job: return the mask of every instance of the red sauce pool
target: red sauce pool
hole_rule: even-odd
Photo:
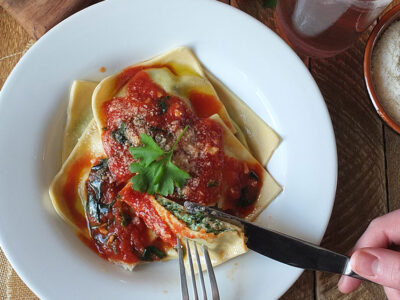
[[[225,161],[223,173],[224,173],[224,184],[227,188],[225,192],[225,201],[222,209],[236,216],[243,218],[250,214],[254,210],[255,204],[259,196],[263,181],[263,175],[262,170],[259,164],[250,165],[245,162],[238,161],[229,157],[225,157]]]
[[[194,91],[190,93],[189,98],[194,111],[198,117],[202,118],[206,118],[218,113],[222,107],[222,105],[215,96]]]
[[[74,220],[74,224],[78,226],[80,229],[84,229],[87,225],[86,220],[82,213],[77,210],[76,205],[77,202],[81,202],[78,193],[78,188],[80,180],[80,177],[82,173],[83,169],[90,167],[91,165],[90,159],[87,157],[82,157],[75,162],[70,169],[67,175],[67,178],[62,190],[63,198],[65,199],[67,207],[69,214],[72,218]]]

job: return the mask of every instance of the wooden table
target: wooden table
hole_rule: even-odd
[[[363,77],[362,64],[364,48],[369,32],[366,32],[351,49],[342,54],[330,59],[303,59],[314,77],[323,95],[329,110],[335,132],[338,152],[339,171],[337,192],[331,219],[321,246],[343,253],[348,252],[373,218],[400,207],[400,136],[383,124],[374,109],[367,94]],[[343,295],[336,289],[339,276],[306,271],[281,299],[386,299],[382,288],[372,284],[365,284],[357,291],[349,295]],[[3,84],[9,73],[24,53],[34,41],[15,20],[0,8],[0,88]],[[224,2],[237,7],[261,21],[276,32],[273,9],[263,8],[263,1],[235,0],[225,0]],[[34,295],[23,289],[21,299],[35,299]],[[7,282],[0,282],[1,291],[6,289]],[[400,0],[396,0],[392,3],[400,3]],[[19,299],[15,295],[10,299]],[[0,299],[4,297],[0,292]],[[0,266],[0,271],[5,266]]]

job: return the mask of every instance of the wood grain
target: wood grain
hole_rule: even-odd
[[[29,36],[23,28],[5,11],[0,7],[0,75],[0,88],[1,88],[12,69],[19,60],[23,54],[25,50],[29,48],[29,45],[33,42]]]
[[[66,1],[62,0],[0,0],[0,5],[22,25],[31,37],[38,39],[51,28],[67,17],[80,10],[99,1],[93,0],[70,0]]]
[[[384,129],[385,136],[386,158],[387,183],[388,201],[388,207],[390,211],[400,209],[400,135],[395,132],[389,127],[385,126]]]
[[[264,7],[263,2],[264,1],[259,0],[255,1],[241,0],[231,0],[230,4],[235,7],[247,13],[260,21],[274,31],[278,30],[277,29],[275,22],[274,13],[274,9]]]
[[[337,191],[332,216],[322,244],[326,248],[343,253],[349,251],[372,219],[386,212],[385,158],[384,153],[382,123],[371,104],[364,85],[362,67],[363,51],[368,33],[366,33],[352,48],[335,58],[319,60],[311,60],[311,70],[328,106],[335,132],[338,153],[339,171]],[[317,273],[317,299],[384,299],[382,289],[376,285],[364,286],[356,292],[350,295],[342,295],[337,288],[338,276],[334,275]]]
[[[386,174],[387,182],[388,204],[388,208],[390,211],[400,209],[400,135],[393,131],[392,129],[385,125],[384,128],[384,138],[386,154]],[[391,7],[400,4],[400,0],[394,0],[390,6]]]

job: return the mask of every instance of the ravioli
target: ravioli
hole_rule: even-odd
[[[156,209],[159,214],[176,234],[181,239],[185,238],[196,243],[198,245],[207,247],[213,267],[230,259],[247,252],[247,248],[245,242],[245,237],[242,229],[229,223],[221,221],[199,213],[192,215],[185,212],[182,206],[161,196],[152,199],[152,204]],[[204,260],[203,252],[199,250],[200,261]],[[187,264],[187,251],[185,251],[185,261]],[[193,252],[194,245],[192,242],[190,246]],[[206,263],[202,263],[202,267],[205,268]],[[186,243],[182,246],[186,249]]]
[[[67,114],[67,120],[65,128],[62,155],[62,162],[64,162],[67,158],[90,122],[93,118],[93,115],[91,107],[91,101],[93,92],[98,84],[98,82],[75,80],[72,84],[70,92],[70,97]]]
[[[59,214],[97,254],[130,270],[138,264],[153,261],[162,261],[176,258],[176,238],[193,240],[209,249],[213,265],[217,265],[246,252],[245,238],[241,228],[221,221],[189,216],[182,208],[181,203],[186,200],[214,206],[248,220],[254,220],[271,201],[280,193],[281,188],[264,168],[280,140],[279,136],[219,81],[206,71],[188,48],[178,48],[163,55],[129,67],[117,74],[106,78],[99,83],[76,81],[72,87],[63,150],[63,166],[52,182],[50,194],[54,207]],[[141,147],[143,134],[154,141],[162,152],[172,151],[171,162],[190,175],[183,186],[174,185],[173,193],[165,197],[158,194],[152,195],[134,190],[129,180],[138,174],[131,173],[129,166],[139,161],[129,153],[129,147]]]
[[[57,212],[66,222],[72,226],[79,232],[87,236],[85,213],[84,212],[84,183],[86,180],[94,162],[100,158],[104,158],[105,155],[95,121],[93,119],[88,126],[58,173],[53,180],[49,190],[50,195],[53,205]]]
[[[266,166],[274,151],[280,143],[281,139],[277,133],[271,128],[256,114],[240,99],[219,80],[209,72],[205,71],[206,76],[212,84],[230,116],[235,122],[238,129],[241,133],[236,135],[242,144],[246,145],[241,137],[243,135],[249,145],[247,147],[261,165]]]
[[[246,161],[247,164],[256,166],[261,172],[261,178],[258,180],[262,180],[263,184],[256,201],[253,209],[244,218],[251,221],[255,219],[281,191],[281,187],[273,178],[251,154],[240,142],[225,125],[218,115],[214,115],[209,117],[219,123],[223,129],[224,149],[225,153],[230,157],[232,157],[240,161]],[[232,204],[226,202],[226,199],[222,198],[220,203],[218,203],[218,207],[224,210],[229,209]]]
[[[127,95],[127,85],[131,79],[141,71],[146,72],[154,83],[158,84],[164,91],[171,95],[175,95],[181,99],[201,117],[208,117],[215,113],[219,114],[221,118],[230,129],[234,132],[236,131],[224,106],[219,99],[212,85],[206,78],[202,67],[198,60],[188,48],[181,47],[165,54],[127,68],[120,73],[107,77],[99,84],[94,92],[92,106],[94,115],[100,131],[106,126],[106,122],[102,107],[104,103],[114,97],[122,97]]]
[[[194,241],[199,245],[205,245],[209,252],[211,261],[214,266],[218,265],[230,259],[247,252],[243,230],[235,225],[206,216],[202,213],[198,213],[194,215],[187,213],[182,206],[162,196],[153,196],[136,192],[128,184],[120,193],[123,201],[129,204],[148,225],[161,237],[166,241],[176,240],[177,237],[182,240],[187,239]],[[200,260],[204,261],[203,251],[199,251]],[[185,261],[187,264],[187,251],[185,251]],[[186,249],[186,244],[182,243],[183,248]]]

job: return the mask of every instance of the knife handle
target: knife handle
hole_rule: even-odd
[[[247,242],[247,247],[280,262],[296,267],[309,270],[327,272],[340,274],[366,281],[370,281],[357,274],[351,269],[350,258],[346,256],[321,247],[317,245],[288,235],[268,229],[265,229],[248,222],[242,220],[241,223],[244,229],[246,236],[250,237]]]
[[[263,228],[232,215],[230,215],[210,207],[200,205],[196,203],[185,201],[184,205],[186,210],[190,213],[202,212],[216,218],[230,223],[243,228],[247,240],[246,244],[248,248],[261,254],[280,262],[296,267],[309,270],[327,272],[340,274],[366,281],[370,281],[355,273],[351,268],[350,262],[350,258],[346,256],[321,247],[315,244],[272,230]]]

